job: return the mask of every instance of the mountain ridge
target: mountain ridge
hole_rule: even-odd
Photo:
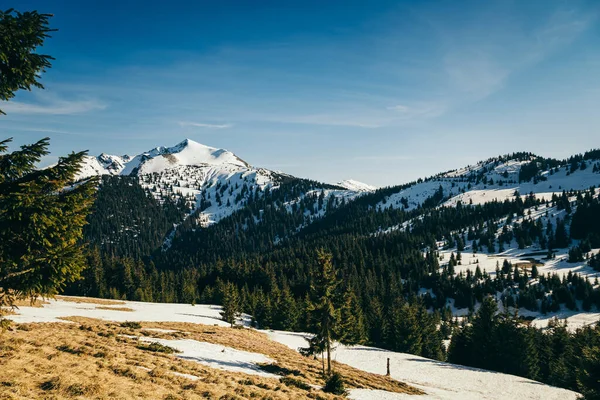
[[[440,173],[402,185],[379,188],[351,179],[338,182],[329,189],[315,181],[316,187],[287,200],[289,208],[307,196],[334,197],[333,207],[366,195],[374,194],[381,200],[371,205],[380,211],[386,208],[398,208],[409,211],[434,203],[438,205],[479,204],[494,200],[502,201],[513,197],[515,192],[527,194],[532,192],[546,197],[563,190],[582,190],[599,183],[600,153],[593,150],[562,160],[545,158],[529,152],[520,152],[493,157],[468,166]],[[189,139],[185,139],[174,146],[159,146],[134,156],[117,156],[103,153],[96,157],[88,156],[80,172],[79,179],[94,175],[130,175],[137,176],[143,188],[163,202],[167,197],[175,201],[183,200],[203,226],[209,226],[243,208],[247,203],[249,197],[267,190],[277,190],[282,180],[303,180],[285,173],[252,166],[231,151],[205,145]],[[325,201],[319,201],[317,216],[322,217],[325,213]]]

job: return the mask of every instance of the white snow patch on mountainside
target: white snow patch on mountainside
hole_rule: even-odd
[[[346,189],[358,192],[371,192],[376,190],[376,187],[369,185],[365,183],[350,179],[348,180],[343,180],[336,185],[346,188]]]
[[[273,374],[262,371],[257,364],[266,363],[274,363],[274,360],[262,354],[239,350],[229,347],[206,342],[202,342],[190,339],[163,339],[157,338],[139,337],[138,340],[149,343],[156,343],[173,348],[180,352],[174,355],[185,360],[193,361],[214,368],[229,371],[261,376],[269,378],[280,379],[278,375]]]
[[[118,164],[120,169],[116,169],[110,168],[105,164],[101,162],[100,156],[96,157],[90,156],[85,156],[82,164],[76,178],[78,180],[100,175],[118,175],[123,166],[122,162]],[[119,156],[110,156],[116,159]]]
[[[460,265],[455,266],[455,273],[465,272],[470,269],[473,273],[478,266],[482,272],[494,275],[497,266],[501,268],[505,260],[514,264],[526,265],[530,269],[529,262],[536,261],[538,272],[542,274],[555,273],[566,276],[569,272],[579,274],[590,279],[600,278],[600,272],[595,271],[587,264],[587,260],[579,262],[568,262],[568,248],[554,249],[552,259],[547,258],[548,250],[543,248],[537,242],[532,245],[520,249],[515,238],[510,244],[503,243],[505,250],[500,252],[489,253],[485,247],[473,253],[473,241],[466,241]],[[515,216],[511,223],[507,225],[508,230],[512,230],[512,224],[522,224],[525,220],[540,221],[545,228],[550,224],[556,225],[557,220],[570,220],[565,210],[560,210],[550,204],[542,204],[526,209],[523,216]],[[453,247],[439,251],[441,267],[447,265],[452,253],[457,254],[457,248]],[[506,218],[502,218],[498,223],[498,229],[495,233],[496,236],[500,235],[506,224]],[[546,200],[551,201],[551,197],[535,195]],[[599,253],[600,249],[592,249],[591,254]],[[571,202],[576,200],[575,195],[569,198]],[[594,196],[598,196],[599,191],[597,188]],[[444,243],[440,242],[438,246],[443,247]]]
[[[129,175],[137,172],[138,175],[154,173],[183,166],[203,166],[210,165],[215,166],[226,165],[232,165],[249,169],[250,165],[229,151],[204,145],[189,139],[186,139],[175,146],[171,147],[157,147],[133,157],[102,154],[96,157],[88,156],[84,159],[84,164],[78,178],[83,178],[93,175]]]
[[[126,165],[121,174],[126,175],[133,173],[137,169],[138,174],[146,174],[160,172],[181,166],[195,166],[210,165],[215,166],[227,164],[246,168],[250,167],[247,163],[228,151],[223,149],[219,149],[203,145],[192,140],[187,139],[172,148],[158,147],[135,157]]]
[[[209,325],[230,326],[222,320],[220,314],[222,308],[220,306],[179,304],[150,303],[126,301],[124,306],[115,306],[115,308],[126,307],[134,310],[126,312],[104,306],[88,303],[76,303],[77,297],[70,297],[73,301],[67,301],[50,299],[43,307],[20,307],[17,311],[18,315],[10,315],[10,319],[20,323],[47,322],[67,322],[60,318],[71,316],[80,316],[118,322],[133,321],[162,322],[160,321],[199,323]],[[243,314],[242,321],[247,326],[250,321],[249,316]]]
[[[481,204],[495,200],[502,201],[513,198],[516,191],[523,195],[533,193],[542,198],[550,198],[553,193],[560,193],[564,190],[584,190],[594,186],[600,186],[600,173],[594,172],[591,166],[583,170],[579,169],[571,173],[566,165],[559,167],[557,172],[551,173],[547,171],[541,172],[539,181],[519,182],[519,173],[521,166],[527,163],[526,161],[509,160],[501,163],[497,162],[477,165],[446,173],[415,184],[390,195],[376,205],[378,209],[393,208],[402,208],[408,210],[412,210],[423,204],[425,200],[434,195],[438,189],[442,188],[445,206],[455,206],[459,201],[465,204]],[[488,171],[483,174],[485,181],[481,180],[477,183],[467,180],[485,167]]]

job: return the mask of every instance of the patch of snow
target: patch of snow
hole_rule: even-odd
[[[180,331],[170,329],[154,328],[143,328],[144,331],[156,332],[161,333],[177,333]]]
[[[371,192],[376,190],[376,187],[369,185],[365,183],[350,179],[346,180],[344,180],[338,183],[337,184],[337,185],[345,188],[352,191],[363,192]]]
[[[532,321],[532,325],[538,328],[546,328],[551,320],[556,317],[567,322],[567,329],[574,331],[580,328],[597,324],[600,320],[600,312],[585,312],[566,310],[562,310],[557,313],[542,315],[538,314],[537,318]]]
[[[220,345],[188,339],[174,339],[176,340],[141,337],[138,340],[149,343],[156,343],[176,349],[179,353],[174,354],[178,357],[186,360],[193,361],[214,368],[234,372],[243,373],[265,377],[279,379],[278,375],[273,374],[262,371],[257,364],[266,363],[274,363],[274,360],[262,354],[243,351]]]
[[[518,182],[519,169],[526,161],[509,160],[503,163],[491,162],[487,164],[483,163],[442,174],[424,181],[416,183],[409,187],[387,196],[384,200],[377,204],[377,209],[391,208],[405,208],[410,211],[420,205],[442,187],[445,200],[443,206],[455,206],[459,201],[465,204],[481,204],[495,200],[502,201],[513,198],[517,190],[522,196],[533,193],[539,198],[546,200],[551,198],[553,193],[560,194],[564,190],[585,190],[591,187],[600,185],[600,174],[593,172],[592,168],[570,172],[566,166],[559,167],[557,172],[550,174],[547,170],[541,174],[544,180],[539,180],[536,184],[532,180],[528,182]],[[468,176],[479,171],[485,167],[489,170],[485,175],[487,184],[482,182],[476,183],[467,181]],[[400,199],[405,199],[403,204]]]
[[[194,375],[182,373],[172,371],[170,372],[174,375],[195,381],[200,380],[200,377]]]
[[[350,389],[347,398],[351,400],[390,400],[413,399],[417,398],[419,399],[426,398],[429,396],[420,396],[416,397],[415,395],[388,392],[388,391],[369,389]]]
[[[390,358],[391,377],[425,391],[426,395],[417,397],[420,399],[455,400],[501,400],[525,399],[542,400],[575,400],[580,396],[575,392],[550,386],[520,377],[441,362],[412,355],[363,346],[348,347],[339,345],[333,354],[333,358],[338,361],[364,371],[379,374],[385,374],[387,358]],[[296,350],[300,347],[306,347],[305,337],[309,334],[266,331],[271,339]],[[349,397],[358,400],[387,399],[404,399],[408,396],[386,392],[367,390],[352,390]]]
[[[134,311],[125,312],[114,310],[96,308],[97,304],[87,303],[79,303],[67,301],[50,299],[47,304],[43,304],[42,307],[19,307],[16,315],[11,315],[7,317],[18,323],[43,322],[67,322],[59,318],[78,316],[118,322],[132,321],[161,322],[184,322],[223,326],[230,326],[222,320],[220,314],[221,306],[205,305],[174,304],[160,303],[150,303],[127,301],[121,307],[130,308]],[[250,323],[250,317],[244,314],[241,321],[247,327]]]

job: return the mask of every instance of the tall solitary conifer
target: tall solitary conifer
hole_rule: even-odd
[[[340,313],[336,306],[336,292],[338,285],[336,277],[336,272],[332,263],[332,255],[322,250],[317,250],[318,268],[312,272],[311,276],[310,297],[310,302],[308,306],[307,311],[310,316],[310,328],[315,335],[309,342],[309,347],[301,350],[304,355],[311,355],[326,352],[327,358],[327,373],[331,375],[331,354],[332,342],[338,338],[337,334],[340,321]]]

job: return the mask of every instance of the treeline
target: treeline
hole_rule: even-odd
[[[177,271],[158,270],[152,262],[147,263],[127,257],[101,256],[98,249],[92,249],[88,258],[89,267],[84,271],[84,279],[67,288],[66,294],[144,301],[216,304],[223,304],[226,295],[240,299],[240,310],[253,316],[253,325],[262,328],[295,331],[306,331],[310,329],[308,314],[309,303],[307,297],[311,281],[307,281],[303,295],[299,296],[292,291],[287,281],[280,285],[273,269],[264,270],[259,266],[246,270],[248,275],[239,274],[237,280],[224,280],[220,276],[231,277],[239,273],[223,264],[218,265],[219,273],[208,277],[195,268],[189,268]],[[352,284],[344,277],[348,275],[340,270],[336,278],[341,284],[338,291],[339,303],[345,305],[342,309],[343,319],[356,321],[348,325],[353,331],[348,333],[364,342],[396,351],[407,352],[440,360],[445,359],[445,349],[442,344],[451,330],[438,331],[439,324],[452,323],[451,313],[447,310],[430,313],[423,300],[414,295],[408,297],[406,288],[395,280],[380,284],[385,289],[377,295],[368,292],[356,282]],[[314,251],[307,271],[309,277],[314,265]]]
[[[464,324],[454,331],[448,353],[449,362],[521,376],[556,386],[581,392],[588,399],[596,399],[600,394],[600,374],[598,358],[600,354],[600,327],[596,326],[579,329],[571,333],[562,322],[553,319],[546,330],[536,329],[517,316],[506,313],[497,314],[497,306],[494,299],[487,297],[470,324]]]

